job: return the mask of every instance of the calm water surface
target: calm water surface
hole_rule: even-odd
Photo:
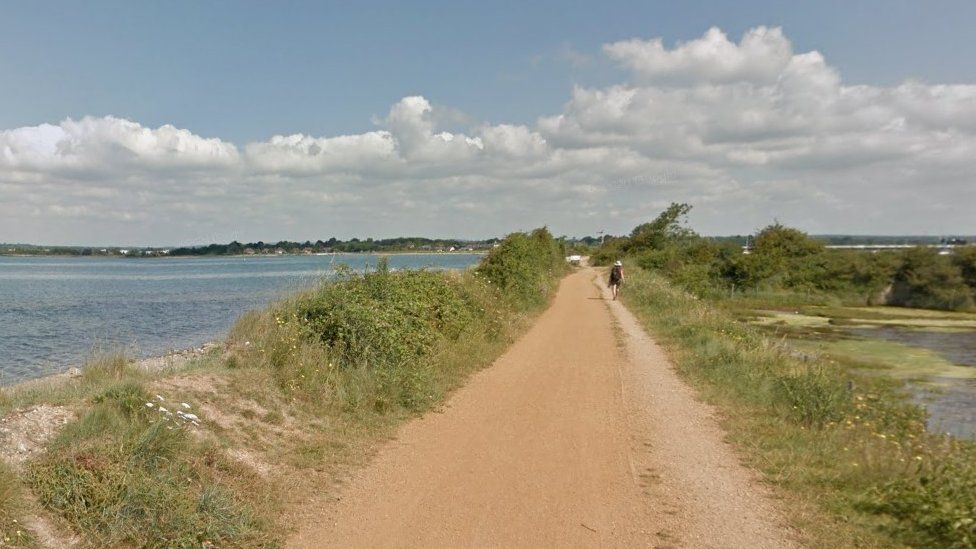
[[[79,365],[94,350],[127,349],[138,355],[156,355],[170,350],[193,347],[224,336],[240,313],[265,305],[276,298],[329,277],[340,263],[360,270],[377,264],[378,255],[338,254],[334,256],[303,256],[185,259],[34,258],[0,257],[0,384],[8,384]],[[482,256],[474,254],[389,255],[389,266],[396,269],[432,268],[463,269],[474,265]]]
[[[934,389],[928,384],[910,384],[909,387],[916,402],[924,406],[929,413],[928,426],[930,431],[949,433],[957,437],[976,439],[976,379],[963,379],[934,378],[930,380],[938,386]],[[936,352],[952,363],[962,366],[976,367],[976,331],[927,331],[890,326],[874,328],[851,328],[850,332],[866,337],[874,337],[931,350]]]
[[[931,331],[890,326],[884,326],[875,328],[852,328],[847,331],[866,337],[873,337],[924,348],[934,351],[944,357],[948,361],[958,365],[976,367],[976,331]]]

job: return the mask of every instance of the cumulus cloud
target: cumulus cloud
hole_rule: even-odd
[[[792,47],[779,28],[758,27],[747,32],[738,44],[733,43],[721,29],[713,27],[707,31],[702,38],[679,44],[674,48],[668,50],[660,37],[650,40],[634,39],[605,45],[604,50],[609,57],[620,62],[648,81],[687,83],[701,82],[722,83],[739,81],[760,82],[773,82],[782,74],[792,59]]]
[[[119,117],[89,118],[0,131],[0,240],[75,242],[167,243],[281,237],[297,238],[414,233],[476,237],[547,224],[557,231],[574,234],[627,230],[673,200],[693,202],[697,225],[708,232],[747,232],[777,218],[817,232],[976,232],[969,209],[976,203],[976,85],[936,85],[910,81],[890,87],[846,83],[820,52],[796,52],[780,28],[756,27],[735,42],[715,27],[699,38],[668,46],[660,39],[633,39],[604,45],[605,61],[623,69],[622,81],[603,87],[575,87],[560,111],[527,124],[478,123],[455,110],[434,105],[422,96],[404,97],[374,121],[379,128],[361,134],[336,136],[282,135],[241,146],[167,125],[153,129]]]
[[[67,119],[56,126],[50,124],[0,131],[0,169],[45,172],[43,171],[125,169],[130,170],[177,169],[202,169],[224,167],[235,163],[239,157],[235,145],[213,138],[202,138],[185,129],[179,129],[169,124],[152,130],[129,120],[112,117],[97,118],[86,117],[78,121]]]

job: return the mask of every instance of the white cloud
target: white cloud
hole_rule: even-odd
[[[603,88],[575,87],[561,111],[529,125],[476,123],[454,109],[437,107],[421,96],[404,97],[376,122],[380,128],[362,134],[320,137],[296,134],[241,146],[167,125],[154,129],[111,116],[0,131],[0,240],[67,242],[174,243],[266,238],[412,234],[482,236],[547,224],[560,233],[624,232],[672,200],[693,202],[698,226],[710,232],[746,232],[777,218],[820,232],[976,232],[970,209],[976,204],[976,85],[933,85],[911,81],[892,87],[846,84],[818,51],[797,53],[779,28],[757,27],[734,43],[718,28],[668,49],[660,39],[619,41],[603,47],[608,60],[626,69],[628,78]]]
[[[154,129],[146,128],[137,123],[114,117],[95,118],[86,117],[78,121],[67,119],[56,126],[50,124],[0,131],[0,168],[8,170],[38,171],[127,169],[131,170],[223,168],[238,161],[238,152],[234,145],[214,138],[208,139],[197,136],[186,130],[167,125]]]
[[[620,62],[648,81],[654,81],[682,83],[695,82],[722,83],[740,81],[772,83],[782,74],[792,58],[792,47],[779,28],[758,27],[747,32],[738,44],[732,43],[721,29],[713,27],[707,31],[702,38],[679,44],[674,49],[667,49],[660,38],[649,40],[634,39],[605,45],[604,50],[609,57]]]
[[[245,149],[247,159],[258,171],[270,173],[280,172],[313,174],[334,171],[373,169],[393,162],[396,157],[396,144],[391,134],[386,131],[375,131],[362,134],[324,138],[317,138],[300,134],[285,136],[275,136],[266,142],[249,144]]]

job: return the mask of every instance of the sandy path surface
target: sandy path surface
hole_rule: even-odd
[[[441,410],[406,424],[374,461],[351,479],[338,500],[321,509],[320,520],[307,524],[288,544],[294,547],[788,547],[793,545],[770,500],[755,478],[737,462],[712,414],[674,374],[666,357],[620,304],[607,301],[592,269],[583,269],[565,279],[554,302],[527,333],[492,366],[474,376]]]

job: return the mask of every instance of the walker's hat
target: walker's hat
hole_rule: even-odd
[[[618,260],[613,264],[616,266],[622,266],[622,262]]]

